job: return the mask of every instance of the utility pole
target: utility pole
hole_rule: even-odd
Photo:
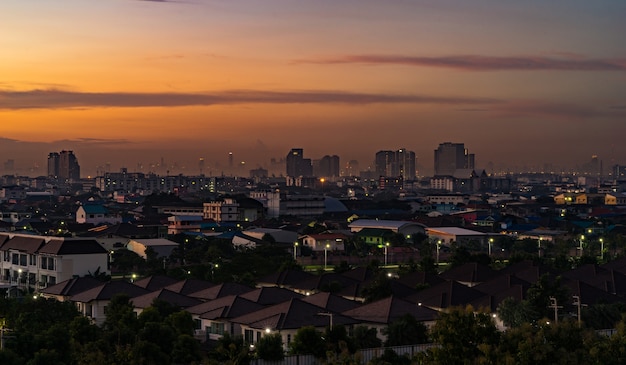
[[[577,306],[577,317],[578,325],[580,328],[581,324],[581,307],[587,305],[581,304],[580,297],[581,296],[575,295],[574,294],[573,299],[576,301],[572,304],[576,306]]]
[[[562,306],[558,306],[557,299],[554,297],[549,297],[549,298],[551,302],[550,306],[547,307],[555,309],[554,310],[554,317],[555,323],[558,323],[558,309],[561,308],[562,308]]]

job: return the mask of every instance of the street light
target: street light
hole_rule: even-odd
[[[324,248],[324,268],[325,272],[327,268],[327,252],[330,247],[330,244],[326,244]]]
[[[580,255],[582,258],[583,254],[583,242],[585,238],[585,236],[583,235],[580,236],[579,245]]]
[[[384,247],[384,256],[385,254],[384,261],[384,266],[387,267],[388,263],[388,252],[389,242],[387,242]]]
[[[603,261],[604,247],[604,243],[603,238],[600,238],[599,240],[601,244],[601,261]]]
[[[492,246],[494,241],[493,238],[489,238],[488,255],[491,256],[492,252]]]
[[[436,244],[436,259],[437,269],[439,266],[439,260],[440,254],[441,240],[438,240]]]
[[[540,236],[538,239],[538,257],[541,257],[541,240],[542,240]]]
[[[293,255],[294,261],[298,260],[297,259],[297,250],[298,242],[294,242]]]

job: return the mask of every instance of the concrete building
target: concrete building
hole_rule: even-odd
[[[416,161],[415,152],[402,148],[394,151],[389,150],[377,152],[375,156],[375,171],[378,176],[391,177],[400,177],[405,180],[414,180],[416,175]]]
[[[313,176],[312,166],[311,159],[305,159],[303,155],[303,149],[299,148],[295,148],[290,150],[286,157],[286,175],[291,177],[308,176]]]
[[[80,167],[76,157],[73,152],[64,150],[59,153],[53,152],[48,155],[48,176],[54,178],[65,180],[80,180]]]
[[[475,159],[474,154],[469,154],[463,143],[459,143],[443,142],[434,152],[434,176],[452,176],[457,169],[475,169]]]

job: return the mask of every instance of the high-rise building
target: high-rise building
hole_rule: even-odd
[[[445,142],[440,144],[438,148],[434,152],[434,164],[435,176],[450,176],[454,175],[455,171],[459,169],[475,169],[475,158],[474,154],[469,154],[463,143],[457,143]]]
[[[295,148],[290,150],[290,151],[286,157],[286,175],[292,177],[297,177],[302,176],[309,177],[313,175],[312,170],[312,166],[311,159],[305,159],[303,156],[303,149],[299,148]]]
[[[340,168],[340,161],[339,156],[335,155],[326,155],[323,157],[314,164],[314,168],[313,175],[317,177],[338,177]]]
[[[48,176],[52,178],[57,178],[59,173],[59,153],[55,152],[51,152],[48,156]]]
[[[64,180],[80,180],[80,167],[76,157],[72,151],[66,151],[64,150],[59,153],[53,152],[48,155],[48,176]]]
[[[414,152],[402,148],[396,151],[386,150],[377,152],[375,156],[375,171],[378,176],[393,177],[401,177],[405,180],[414,180],[416,175],[415,173],[416,159]]]

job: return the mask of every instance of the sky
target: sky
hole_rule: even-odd
[[[305,157],[318,159],[327,154],[340,155],[342,164],[357,159],[361,171],[371,167],[376,151],[405,148],[416,152],[420,175],[432,173],[434,149],[442,142],[463,143],[476,157],[477,167],[503,169],[575,168],[597,155],[604,165],[626,164],[626,7],[626,0],[470,0],[220,0],[3,0],[0,4],[0,174],[5,161],[13,159],[17,173],[45,175],[46,157],[50,151],[74,150],[85,176],[92,176],[105,169],[151,172],[163,160],[168,171],[198,174],[200,157],[205,160],[203,173],[220,174],[228,170],[228,152],[232,152],[239,175],[252,168],[273,168],[269,159],[283,159],[291,148],[303,148]]]

